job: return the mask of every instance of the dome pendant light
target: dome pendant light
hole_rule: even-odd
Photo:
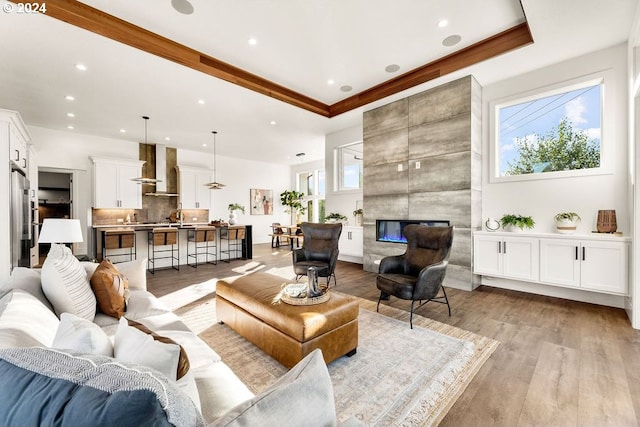
[[[223,188],[221,187],[225,187],[225,184],[220,184],[222,183],[217,182],[216,176],[217,172],[216,161],[216,137],[217,131],[212,131],[213,137],[213,169],[214,181],[203,185],[210,187],[208,188],[212,190],[218,190]]]

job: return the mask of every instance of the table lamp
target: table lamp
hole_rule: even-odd
[[[80,221],[79,219],[71,219],[47,218],[42,221],[43,222],[38,241],[40,243],[50,243],[54,244],[59,243],[74,243],[83,242],[83,238]]]

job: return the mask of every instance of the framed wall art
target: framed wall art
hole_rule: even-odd
[[[250,215],[273,215],[273,191],[266,189],[250,189],[250,198],[251,204]]]

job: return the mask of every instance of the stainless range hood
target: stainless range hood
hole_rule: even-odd
[[[178,197],[179,193],[172,193],[167,191],[167,182],[169,182],[169,178],[167,174],[167,149],[166,145],[160,144],[155,144],[155,154],[154,159],[141,159],[147,161],[148,164],[155,164],[155,178],[146,177],[137,178],[134,180],[144,185],[155,185],[155,191],[143,193],[147,196],[166,197]]]

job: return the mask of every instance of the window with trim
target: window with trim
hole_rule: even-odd
[[[345,191],[362,189],[363,175],[363,142],[358,142],[337,147],[334,151],[335,176],[334,183],[334,191]]]
[[[493,116],[492,139],[495,143],[492,159],[492,181],[537,179],[602,173],[602,124],[604,83],[602,77],[553,88],[548,88],[529,95],[493,104],[492,112]]]
[[[310,172],[301,172],[297,174],[297,191],[304,193],[304,198],[306,205],[306,220],[312,222],[324,222],[325,214],[325,170],[315,170]]]

